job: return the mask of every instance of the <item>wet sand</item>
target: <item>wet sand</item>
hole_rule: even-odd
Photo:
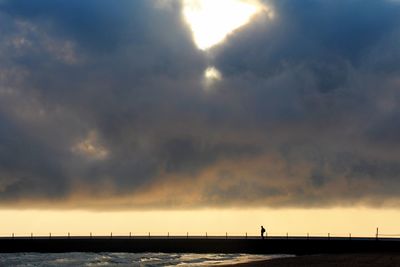
[[[400,266],[400,254],[344,254],[340,255],[319,255],[301,256],[289,258],[285,258],[262,261],[256,262],[230,265],[236,267],[245,267],[249,266],[260,267],[264,266],[269,267],[348,267],[393,267]]]

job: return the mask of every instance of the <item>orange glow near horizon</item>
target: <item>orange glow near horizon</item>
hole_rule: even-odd
[[[400,234],[400,212],[394,209],[387,209],[383,210],[363,208],[335,208],[333,209],[279,209],[275,210],[267,209],[250,209],[246,210],[224,209],[195,210],[185,211],[130,211],[108,212],[84,211],[20,210],[1,210],[0,236],[9,236],[13,233],[17,236],[28,236],[32,233],[36,236],[48,236],[50,232],[55,236],[66,236],[69,232],[73,235],[110,235],[111,231],[115,235],[139,235],[159,235],[166,236],[168,232],[171,235],[198,235],[225,235],[226,231],[229,235],[244,236],[246,232],[250,235],[258,235],[260,225],[266,227],[268,234],[274,236],[283,236],[287,233],[292,236],[304,236],[308,233],[313,236],[325,236],[329,233],[333,236],[346,236],[350,233],[354,236],[374,236],[377,226],[382,234]]]

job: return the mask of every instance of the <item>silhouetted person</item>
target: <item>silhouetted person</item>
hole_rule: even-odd
[[[263,240],[264,238],[264,234],[266,231],[264,227],[262,225],[261,227],[261,236]]]

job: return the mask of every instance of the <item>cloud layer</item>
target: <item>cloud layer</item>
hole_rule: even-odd
[[[196,48],[187,24],[183,20],[180,1],[158,1],[57,0],[2,0],[0,6],[0,201],[3,206],[53,206],[138,209],[145,208],[178,208],[220,206],[248,206],[281,207],[285,206],[390,205],[398,203],[400,188],[400,63],[400,3],[395,1],[357,0],[353,1],[285,0],[264,2],[275,12],[273,18],[260,14],[249,24],[230,35],[227,41],[204,53]],[[211,63],[220,71],[222,78],[205,91],[203,74]]]

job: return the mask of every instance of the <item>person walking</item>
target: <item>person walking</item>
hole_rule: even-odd
[[[262,225],[261,228],[261,237],[262,239],[266,238],[264,237],[264,233],[267,231],[265,229]]]

